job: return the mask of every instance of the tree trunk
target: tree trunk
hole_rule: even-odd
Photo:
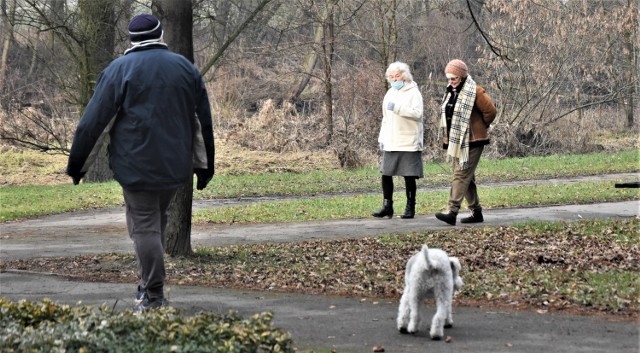
[[[169,213],[166,231],[166,235],[164,247],[166,254],[173,256],[188,256],[192,254],[191,241],[191,228],[193,189],[193,182],[188,182],[179,188],[175,196],[170,205],[168,212]]]
[[[172,51],[182,55],[192,62],[194,61],[193,48],[193,10],[190,1],[162,0],[153,0],[152,5],[153,13],[160,19],[164,30],[164,40]],[[193,191],[193,179],[180,187],[169,207],[169,212],[166,234],[165,252],[172,256],[188,256],[192,254],[191,241],[191,226]]]
[[[2,51],[0,61],[0,97],[2,97],[5,89],[7,68],[8,54],[13,36],[14,19],[16,8],[16,0],[11,1],[9,10],[7,6],[6,0],[1,0],[0,5],[0,25],[4,34],[4,37],[2,41]]]
[[[84,56],[86,65],[81,71],[85,73],[81,83],[82,87],[81,91],[80,100],[81,107],[85,107],[93,94],[93,89],[96,83],[97,77],[102,70],[113,60],[115,32],[113,30],[115,23],[114,2],[111,0],[83,0],[78,3],[88,38],[88,42],[83,48],[85,51]],[[109,140],[107,137],[95,161],[89,169],[85,177],[85,181],[90,182],[105,182],[113,179],[113,173],[110,168],[108,158],[108,146]]]
[[[632,11],[633,15],[632,21],[633,25],[633,29],[626,32],[624,36],[624,44],[626,48],[626,52],[623,52],[624,61],[626,62],[628,76],[627,85],[625,92],[626,97],[622,100],[625,101],[626,127],[631,128],[634,124],[634,112],[635,104],[634,97],[636,97],[638,93],[637,88],[640,83],[638,81],[640,77],[638,64],[637,41],[638,24],[637,11]],[[632,0],[628,0],[628,7],[633,7]]]
[[[382,0],[378,0],[375,5],[378,19],[380,20],[379,29],[379,47],[381,71],[385,72],[387,66],[391,63],[397,61],[398,41],[397,14],[398,6],[397,1],[393,0],[388,3]],[[388,85],[387,81],[384,77],[381,79],[384,84],[385,92]]]
[[[325,83],[324,84],[325,90],[324,95],[325,117],[325,122],[327,130],[326,144],[327,146],[331,144],[333,136],[333,101],[332,88],[333,88],[331,79],[332,77],[332,68],[335,52],[334,41],[335,43],[334,26],[334,9],[336,0],[329,0],[327,3],[326,19],[325,20],[326,29],[323,42]]]
[[[292,92],[289,96],[289,102],[295,103],[308,84],[310,80],[312,73],[316,66],[318,60],[317,46],[321,40],[324,34],[324,29],[321,23],[317,28],[315,32],[315,38],[313,46],[305,61],[303,75],[292,90]]]

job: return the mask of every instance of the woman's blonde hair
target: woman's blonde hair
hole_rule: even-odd
[[[409,67],[408,64],[401,62],[397,61],[392,63],[391,63],[387,69],[385,75],[386,79],[390,82],[389,77],[393,72],[398,72],[402,73],[403,80],[407,82],[413,81],[413,78]]]

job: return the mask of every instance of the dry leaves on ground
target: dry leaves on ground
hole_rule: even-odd
[[[203,249],[198,249],[192,258],[166,258],[168,281],[173,284],[226,287],[396,299],[402,294],[405,261],[423,244],[443,249],[461,260],[465,285],[457,296],[458,303],[481,303],[531,309],[546,312],[550,310],[568,310],[589,313],[604,313],[637,318],[640,312],[640,289],[637,285],[637,274],[640,270],[640,219],[611,221],[582,221],[551,226],[462,228],[438,232],[427,232],[369,238],[289,243],[244,245]],[[0,262],[0,270],[14,269],[53,273],[93,281],[135,282],[135,256],[127,254],[107,254],[67,258],[46,258]]]

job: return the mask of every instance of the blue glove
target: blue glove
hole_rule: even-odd
[[[388,102],[387,106],[387,110],[389,110],[393,111],[395,106],[395,103],[393,102]]]

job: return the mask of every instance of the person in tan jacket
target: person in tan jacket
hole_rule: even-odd
[[[478,223],[484,221],[475,178],[475,172],[485,145],[490,144],[489,131],[490,124],[495,120],[497,111],[490,97],[485,90],[476,83],[468,73],[467,65],[459,59],[454,59],[448,63],[444,70],[449,83],[441,106],[440,134],[443,138],[443,147],[447,152],[447,159],[453,161],[453,176],[448,205],[448,213],[435,213],[436,218],[451,225],[455,225],[458,213],[464,198],[471,212],[471,216],[461,219],[461,223]]]

